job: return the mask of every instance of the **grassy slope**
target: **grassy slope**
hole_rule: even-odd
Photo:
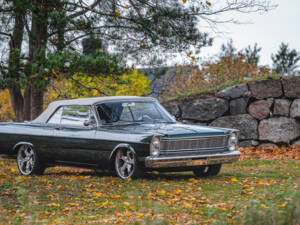
[[[128,181],[123,181],[109,174],[101,173],[97,175],[94,171],[68,168],[48,168],[44,176],[26,177],[18,175],[15,159],[0,159],[0,224],[110,224],[119,223],[134,224],[207,224],[211,223],[222,224],[240,223],[243,219],[244,212],[249,206],[253,205],[260,209],[270,208],[282,213],[290,199],[291,193],[295,190],[300,190],[300,165],[298,160],[247,160],[224,166],[220,174],[216,177],[201,180],[194,179],[192,173],[186,173],[148,174],[144,179]]]

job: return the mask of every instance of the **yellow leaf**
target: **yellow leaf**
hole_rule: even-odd
[[[177,194],[179,194],[183,191],[179,189],[174,192]]]
[[[261,208],[265,208],[265,205],[263,204],[260,205]]]
[[[90,10],[92,8],[90,4],[88,7]]]
[[[129,207],[132,211],[136,211],[136,208],[133,206],[129,206]]]
[[[58,207],[61,205],[59,203],[55,203],[53,202],[49,204],[49,206]]]
[[[111,198],[118,199],[122,196],[118,195],[115,195]]]
[[[195,56],[191,56],[192,60],[195,60]]]
[[[189,57],[190,57],[190,53],[185,54]]]
[[[118,10],[114,12],[114,16],[118,18],[122,17],[121,16],[120,11],[119,12]]]
[[[233,182],[237,182],[239,181],[235,178],[231,178],[231,181]]]
[[[72,206],[78,206],[78,204],[76,203],[70,203],[67,205]]]
[[[140,47],[143,49],[147,48],[146,47],[146,45],[141,45]]]
[[[192,205],[186,202],[185,203],[184,201],[183,206],[187,208],[192,208]]]
[[[94,193],[95,196],[99,196],[98,197],[103,195],[103,194],[99,192],[100,193]]]
[[[206,4],[209,6],[211,6],[211,2],[207,1],[206,0]]]
[[[138,213],[137,216],[139,217],[143,217],[145,215],[142,213]]]
[[[261,179],[258,184],[260,185],[264,185],[264,183]]]
[[[258,167],[263,168],[261,167],[265,167],[265,165],[259,165]]]
[[[187,0],[182,0],[184,4],[185,2],[186,4]]]
[[[247,189],[251,186],[247,185],[243,185],[242,189],[243,187],[243,189]]]
[[[11,168],[10,171],[14,173],[18,172],[19,171],[13,168]]]
[[[129,6],[127,5],[124,7],[127,9],[129,9]]]
[[[57,71],[54,69],[52,69],[52,73],[55,75],[57,75]]]
[[[286,207],[287,203],[285,202],[286,203],[279,204],[278,207]]]
[[[165,190],[161,190],[160,194],[161,193],[163,195],[167,194],[166,193],[166,191]]]
[[[101,204],[100,208],[101,208],[107,205],[109,201],[107,200]]]
[[[123,205],[128,206],[131,204],[128,202],[123,202]]]

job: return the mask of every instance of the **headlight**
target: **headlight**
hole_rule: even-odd
[[[228,147],[229,151],[234,151],[236,148],[238,142],[238,138],[236,133],[231,133],[228,140]]]
[[[156,136],[155,135],[152,139],[150,146],[150,154],[153,156],[158,156],[160,152],[160,137]]]

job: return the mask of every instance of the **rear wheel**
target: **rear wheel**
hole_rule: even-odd
[[[223,164],[218,164],[214,165],[202,166],[196,168],[196,169],[193,170],[193,171],[195,175],[195,176],[200,177],[204,177],[215,176],[220,172],[222,165]]]
[[[26,176],[31,175],[42,175],[45,169],[44,165],[40,162],[39,158],[36,151],[34,150],[33,146],[29,145],[21,145],[19,148],[17,155],[17,160],[18,168],[21,174]]]
[[[115,156],[115,170],[118,176],[123,179],[134,178],[140,177],[142,172],[142,171],[139,170],[137,166],[137,162],[135,154],[131,149],[123,148],[118,150]]]

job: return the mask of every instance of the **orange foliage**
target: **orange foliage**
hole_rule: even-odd
[[[238,150],[242,152],[241,160],[258,159],[265,159],[269,160],[280,159],[293,159],[300,160],[300,145],[296,146],[284,146],[278,147],[274,146],[264,147],[255,147],[239,148]]]
[[[0,93],[0,121],[10,121],[15,120],[15,116],[13,110],[10,100],[9,90],[1,90]]]
[[[202,69],[193,70],[189,73],[177,76],[172,83],[172,84],[167,92],[167,96],[175,96],[179,94],[216,87],[230,81],[237,80],[244,81],[242,80],[253,79],[264,76],[270,75],[270,70],[265,67],[260,67],[247,63],[244,56],[240,56],[238,57],[231,55],[232,56],[222,57],[219,61],[206,63],[202,65]]]

